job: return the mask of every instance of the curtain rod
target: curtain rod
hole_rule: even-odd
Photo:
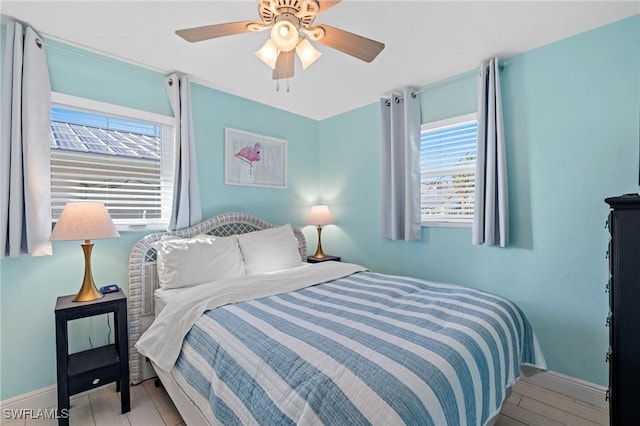
[[[460,79],[468,77],[473,74],[478,72],[478,69],[476,68],[451,76],[423,86],[422,87],[411,92],[413,98],[420,94],[441,86],[451,83]],[[505,60],[499,64],[499,68],[502,69],[509,63]],[[394,96],[399,99],[404,97],[401,95],[392,95],[388,97],[390,98]]]

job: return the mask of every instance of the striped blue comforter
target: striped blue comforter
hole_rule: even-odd
[[[484,425],[499,412],[507,389],[519,377],[521,365],[545,369],[545,363],[530,325],[518,307],[504,298],[471,289],[408,278],[361,272],[344,278],[281,295],[228,305],[205,312],[187,335],[173,372],[174,378],[199,409],[212,423],[237,424],[346,424]]]

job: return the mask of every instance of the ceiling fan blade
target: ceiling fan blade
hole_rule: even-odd
[[[269,28],[263,24],[253,21],[238,21],[240,22],[235,22],[205,26],[179,30],[175,31],[176,34],[189,42],[196,42],[220,37],[258,30]]]
[[[323,24],[316,26],[322,28],[325,32],[324,36],[314,40],[315,41],[367,62],[372,62],[384,48],[384,44],[374,40],[343,30]]]
[[[318,13],[321,13],[341,2],[341,0],[318,0],[319,5],[319,9]]]
[[[272,79],[276,80],[280,79],[293,77],[294,73],[294,55],[295,51],[294,50],[287,52],[280,52],[277,59],[275,68],[272,74]]]

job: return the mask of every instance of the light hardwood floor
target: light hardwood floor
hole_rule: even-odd
[[[156,388],[152,379],[140,385],[131,387],[131,411],[125,415],[120,414],[120,401],[114,383],[91,393],[72,398],[71,405],[70,425],[85,426],[157,426],[184,426],[182,419],[163,388]],[[605,410],[529,384],[519,382],[514,385],[512,394],[504,406],[496,426],[551,426],[566,425],[577,426],[608,425],[608,414]],[[53,426],[57,424],[56,420],[20,420],[2,424],[13,426]]]
[[[496,426],[554,426],[563,425],[578,426],[609,425],[608,411],[600,408],[542,388],[522,382],[517,382],[512,389],[512,396],[505,402]]]

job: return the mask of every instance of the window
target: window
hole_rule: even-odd
[[[173,153],[174,147],[173,118],[169,117],[58,94],[54,94],[51,110],[51,206],[53,218],[55,222],[68,202],[97,201],[104,202],[115,224],[120,230],[147,229],[166,229],[170,219],[173,188]]]
[[[436,122],[422,124],[421,133],[421,221],[423,226],[471,226],[473,222],[475,173],[477,145],[477,120],[475,113]]]

